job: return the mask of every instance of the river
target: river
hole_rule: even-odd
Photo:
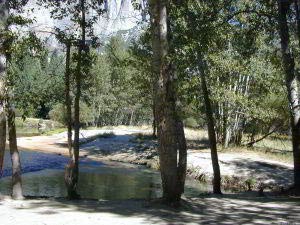
[[[161,197],[161,182],[159,172],[147,168],[143,166],[138,166],[129,164],[113,162],[100,162],[91,160],[83,157],[80,161],[80,171],[78,191],[83,198],[108,200],[127,199],[147,199]],[[23,187],[24,195],[29,196],[66,197],[66,190],[64,182],[64,168],[68,161],[68,158],[60,155],[29,151],[21,151]],[[0,180],[0,193],[5,195],[10,194],[11,172],[11,164],[9,156],[9,152],[6,152],[2,177]],[[195,197],[204,192],[211,190],[209,186],[202,184],[191,179],[187,179],[185,194],[188,197]]]

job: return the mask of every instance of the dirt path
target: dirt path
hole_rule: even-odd
[[[181,209],[174,209],[163,206],[157,203],[140,200],[112,201],[91,201],[85,200],[77,201],[55,200],[36,200],[14,201],[8,199],[0,200],[0,212],[1,224],[10,225],[27,225],[31,224],[38,225],[78,225],[94,225],[98,224],[105,225],[136,225],[141,224],[146,225],[150,224],[173,225],[215,224],[299,224],[300,218],[300,206],[299,202],[283,199],[267,199],[225,196],[221,197],[208,196],[200,198],[185,200]]]

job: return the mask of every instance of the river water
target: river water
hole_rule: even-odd
[[[94,161],[84,158],[80,160],[79,193],[84,198],[111,200],[122,199],[149,199],[161,196],[161,184],[160,175],[157,171],[151,170],[142,166],[137,166],[129,164],[109,162],[107,163]],[[24,195],[29,196],[66,197],[66,190],[64,182],[64,168],[68,161],[68,158],[60,155],[26,151],[21,151],[23,187]],[[0,182],[0,194],[10,194],[11,172],[11,165],[8,152],[6,152],[4,170]],[[190,179],[187,180],[185,195],[188,197],[195,197],[202,193],[210,190],[210,187]]]

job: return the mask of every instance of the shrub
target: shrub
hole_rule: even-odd
[[[59,103],[59,104],[54,105],[52,110],[49,112],[49,116],[51,120],[53,120],[63,124],[66,124],[67,119],[66,116],[66,108],[63,104]]]
[[[186,127],[195,128],[199,127],[199,125],[196,120],[195,118],[191,117],[188,118],[184,120],[184,124]]]
[[[66,106],[60,103],[55,105],[54,105],[53,109],[49,112],[49,115],[50,119],[60,123],[65,124],[67,123],[66,110]],[[82,102],[80,102],[80,122],[84,124],[86,124],[94,122],[94,116],[92,111],[90,107],[86,104]],[[72,121],[74,118],[74,116],[72,112]]]

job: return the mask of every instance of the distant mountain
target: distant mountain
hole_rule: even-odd
[[[138,23],[142,21],[143,15],[142,11],[135,10],[130,0],[106,0],[104,6],[107,10],[107,14],[99,19],[95,25],[95,34],[103,40],[107,39],[111,36],[116,34],[120,34],[126,41],[130,41],[131,39],[139,36],[141,28],[145,25]],[[53,36],[48,32],[53,31],[54,26],[63,29],[66,27],[70,27],[71,22],[67,19],[62,20],[60,21],[51,19],[49,10],[37,5],[38,0],[30,0],[27,6],[27,9],[33,9],[33,13],[29,10],[26,16],[35,20],[29,29],[35,30],[41,38],[47,39],[48,42],[51,47],[58,47],[58,44]],[[139,0],[142,5],[145,6],[145,0]]]

